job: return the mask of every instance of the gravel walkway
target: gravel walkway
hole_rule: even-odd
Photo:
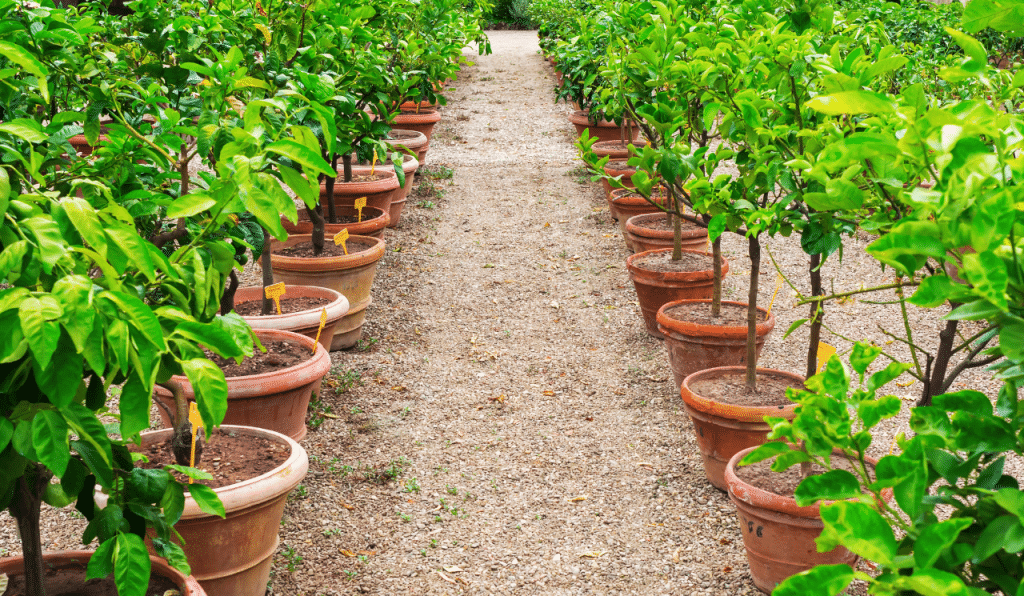
[[[552,103],[554,74],[537,52],[536,32],[490,32],[494,54],[474,59],[455,84],[428,154],[430,169],[409,201],[400,229],[387,231],[388,252],[380,267],[362,343],[353,351],[335,354],[332,378],[326,382],[306,444],[311,471],[287,508],[270,588],[274,595],[399,594],[637,594],[754,594],[734,513],[726,495],[707,484],[692,430],[674,389],[662,343],[646,335],[624,263],[627,252],[598,186],[580,173],[567,106]],[[807,333],[780,339],[791,322],[807,314],[785,287],[774,303],[779,326],[764,347],[763,365],[802,372]],[[827,322],[853,336],[885,341],[875,322],[897,329],[895,311],[851,301],[830,311]],[[826,286],[841,290],[884,281],[886,276],[863,253],[864,241],[850,240],[843,261],[825,266]],[[69,511],[45,511],[47,548],[72,548],[82,522]],[[744,240],[729,236],[724,244],[732,269],[725,297],[743,300],[748,269]],[[795,238],[765,243],[789,274],[802,281],[807,262]],[[11,519],[0,516],[0,552],[18,550]],[[892,434],[906,429],[906,417],[894,421],[876,441],[876,451],[886,453]],[[770,301],[776,277],[766,253],[761,303]],[[931,330],[941,324],[935,313],[914,312],[914,327]],[[989,390],[980,372],[962,383]],[[913,399],[918,387],[892,387],[892,391]]]

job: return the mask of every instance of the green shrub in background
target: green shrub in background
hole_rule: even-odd
[[[493,4],[476,1],[467,3],[467,7],[471,8],[479,6],[483,9],[486,28],[534,29],[538,26],[528,13],[533,0],[496,0]]]

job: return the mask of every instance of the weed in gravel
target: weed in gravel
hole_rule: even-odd
[[[399,412],[399,416],[404,419],[405,418],[411,414],[411,407],[407,406],[406,406]]]
[[[457,488],[450,485],[446,485],[446,492],[451,495],[456,495],[458,494],[458,490]]]
[[[382,484],[396,479],[402,475],[411,462],[405,455],[400,457],[378,468],[367,466],[363,469],[364,478],[368,481]]]
[[[438,546],[438,542],[437,539],[431,539],[430,543],[430,547],[432,548],[436,548]]]
[[[590,183],[591,174],[586,167],[581,165],[569,171],[564,175],[573,177],[575,182],[582,185]]]
[[[417,188],[417,193],[425,200],[431,199],[440,201],[439,200],[443,199],[446,193],[446,189],[441,185],[428,178],[423,180]]]
[[[335,384],[334,386],[336,394],[341,394],[346,392],[355,387],[363,385],[361,372],[354,369],[346,369],[340,377],[334,379]]]
[[[425,209],[434,209],[438,205],[432,201],[428,200],[424,200],[417,204],[418,207]]]
[[[345,573],[348,580],[354,580],[358,574],[359,573],[355,571],[343,570],[343,573]]]
[[[407,523],[412,521],[412,516],[409,514],[398,512],[398,516],[403,522],[407,522]]]
[[[362,339],[358,340],[355,347],[359,351],[364,352],[368,351],[376,345],[380,341],[376,338],[368,337],[366,339]]]
[[[454,175],[454,171],[453,169],[443,165],[432,165],[430,166],[425,166],[422,171],[429,178],[436,180],[443,180],[452,179]]]
[[[299,565],[303,564],[303,557],[297,553],[294,547],[291,547],[284,545],[281,556],[285,569],[290,573],[294,573]]]
[[[329,528],[331,529],[326,529],[322,531],[323,536],[328,537],[340,534],[341,530],[338,528]]]
[[[403,481],[403,492],[410,493],[414,492],[419,493],[421,489],[417,479],[413,477]]]
[[[365,412],[358,406],[353,406],[349,412],[353,415],[359,414]]]
[[[311,400],[308,408],[307,419],[307,427],[312,430],[316,430],[324,423],[327,418],[333,417],[332,413],[333,409],[331,405],[327,404],[316,394]]]
[[[287,498],[288,501],[292,501],[305,498],[308,494],[308,488],[303,484],[299,484],[294,491],[289,494]]]
[[[435,466],[433,473],[435,476],[439,473],[445,473],[445,474],[449,473],[449,469],[447,467],[443,467],[439,465],[440,466]]]

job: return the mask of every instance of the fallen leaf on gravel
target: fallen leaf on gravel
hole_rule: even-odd
[[[442,579],[450,583],[454,584],[458,583],[456,581],[450,578],[438,569],[437,573]]]
[[[732,540],[724,538],[719,540],[720,544],[724,545],[728,545],[732,544]]]
[[[501,394],[501,395],[489,398],[488,397],[489,401],[493,401],[502,404],[504,404],[506,399],[506,395],[505,394]]]
[[[591,416],[589,416],[584,419],[587,421],[593,421],[594,418]]]
[[[443,567],[443,570],[450,573],[456,573],[464,571],[459,567],[457,566],[445,566],[447,567]]]
[[[725,573],[729,573],[732,571],[732,567],[728,566],[726,566],[721,570]]]
[[[376,554],[376,551],[365,550],[362,550],[358,551],[358,554],[368,556],[372,556]]]
[[[489,263],[487,263],[483,265],[483,268],[494,268],[494,265]]]
[[[392,390],[397,391],[405,391],[406,389],[406,387],[404,386],[399,385],[391,387]]]
[[[914,384],[916,380],[912,379],[907,382],[903,383],[898,382],[895,384],[899,387],[908,387]]]
[[[553,396],[555,395],[554,391],[548,390],[546,390],[541,393],[546,396]]]
[[[550,227],[550,223],[546,222],[543,227],[545,228]]]
[[[324,412],[320,415],[326,418],[336,419],[339,417],[336,415],[332,415],[334,414]]]
[[[646,462],[638,462],[635,464],[639,467],[648,467],[653,469],[654,465],[650,463]]]
[[[355,509],[355,506],[347,504],[343,502],[342,501],[341,506],[344,508],[348,510],[352,510]]]
[[[681,552],[682,548],[681,546],[674,551],[672,558],[673,562],[678,564],[680,561],[679,553]]]
[[[557,301],[552,301],[550,304],[551,307],[555,309],[559,309],[559,305]]]
[[[463,584],[468,587],[470,585],[469,582],[461,577],[456,577],[455,580]]]
[[[339,549],[339,553],[347,557],[355,557],[357,556],[354,552],[344,549]]]
[[[580,502],[585,501],[587,497],[583,496],[578,496],[567,499],[568,502]]]
[[[579,557],[592,558],[598,558],[606,554],[606,551],[592,551],[590,552],[582,553]]]

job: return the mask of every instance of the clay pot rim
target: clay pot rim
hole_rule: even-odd
[[[408,129],[392,128],[391,133],[397,132],[406,133],[415,133],[416,136],[411,139],[385,139],[385,142],[389,144],[404,145],[408,146],[411,145],[418,147],[425,145],[428,141],[426,135],[421,132]],[[414,148],[410,146],[409,149]]]
[[[165,559],[150,554],[151,568],[151,575],[159,575],[174,582],[178,588],[185,588],[186,596],[205,596],[206,592],[202,588],[195,577],[191,575],[185,575],[168,564]],[[66,551],[55,551],[43,552],[44,566],[51,569],[74,564],[83,566],[83,572],[95,551],[76,550]],[[7,575],[24,575],[24,557],[20,555],[0,558],[0,570]]]
[[[685,336],[709,337],[735,339],[745,338],[747,334],[747,324],[737,325],[712,325],[696,323],[674,318],[667,314],[667,310],[677,305],[701,303],[709,304],[713,301],[709,299],[688,299],[669,302],[663,305],[656,314],[656,319],[660,327],[664,327],[666,331]],[[775,323],[775,316],[762,307],[757,307],[758,311],[767,315],[765,322],[757,324],[755,332],[757,337],[763,337],[773,330]],[[747,310],[748,304],[735,301],[722,301],[722,304],[740,307]]]
[[[721,376],[725,374],[744,374],[746,366],[725,366],[698,371],[687,376],[682,382],[680,388],[681,397],[687,406],[701,412],[722,418],[746,422],[762,422],[765,416],[778,416],[787,414],[792,415],[795,411],[796,404],[791,402],[782,406],[744,406],[722,403],[699,395],[690,390],[689,385],[704,376]],[[794,378],[806,382],[802,376],[786,371],[757,367],[757,375]]]
[[[369,194],[376,194],[394,190],[399,187],[397,176],[393,169],[383,168],[376,168],[375,174],[382,175],[382,178],[375,180],[354,182],[344,182],[339,171],[339,179],[335,180],[334,191],[336,195],[342,194],[346,195]],[[370,166],[353,166],[353,173],[365,167],[367,172],[370,170]],[[326,188],[326,181],[320,184],[323,193]]]
[[[649,201],[643,197],[625,196],[635,192],[630,188],[622,188],[618,189],[613,189],[609,201],[617,206],[630,207],[641,207],[650,205]],[[654,199],[657,204],[665,204],[669,197],[663,197],[659,199]],[[665,215],[662,213],[654,213],[654,215]]]
[[[411,111],[401,111],[395,117],[396,124],[430,124],[438,122],[442,117],[440,111],[436,108],[422,108],[419,112]]]
[[[637,237],[666,240],[673,240],[673,232],[670,230],[657,230],[645,227],[643,224],[650,220],[657,218],[665,218],[665,213],[647,213],[631,216],[626,223],[626,230]],[[682,239],[705,237],[709,236],[707,229],[687,220],[682,220]],[[620,197],[616,197],[612,200],[626,200],[626,198]]]
[[[258,436],[289,445],[291,451],[287,459],[279,466],[265,473],[238,483],[213,490],[221,500],[227,514],[271,501],[289,492],[299,484],[308,471],[308,455],[300,444],[286,435],[272,430],[255,427],[231,425],[220,425],[220,430]],[[186,492],[184,509],[181,519],[194,519],[208,517],[215,517],[200,510],[192,496]],[[172,429],[161,429],[142,432],[143,438],[152,437],[156,440],[161,440],[163,435],[169,435]]]
[[[614,173],[618,172],[618,175],[631,175],[637,171],[637,168],[628,165],[628,158],[622,158],[618,159],[610,159],[603,168],[604,172],[609,175],[617,175]],[[623,168],[610,168],[612,164],[621,165],[626,166]]]
[[[727,483],[729,496],[735,502],[742,502],[750,506],[802,518],[820,518],[820,506],[834,503],[836,501],[822,501],[806,507],[797,506],[794,498],[775,494],[756,487],[747,483],[738,477],[735,470],[739,461],[759,446],[753,446],[737,452],[729,461],[725,468],[725,479]],[[882,491],[883,498],[888,502],[892,497],[893,493],[891,488],[887,488]],[[865,455],[865,461],[877,467],[878,460]],[[833,450],[833,455],[846,456],[839,448]]]
[[[271,323],[285,323],[296,328],[301,328],[311,326],[319,326],[320,315],[323,308],[327,308],[327,326],[343,318],[350,308],[347,298],[333,289],[314,286],[304,286],[294,285],[286,287],[289,292],[297,292],[306,296],[327,298],[331,300],[329,304],[320,308],[314,308],[292,313],[265,315],[249,315],[241,317],[250,323],[255,320]],[[249,302],[261,300],[263,295],[263,288],[259,286],[250,286],[237,289],[235,297],[236,305],[241,302]],[[242,296],[251,293],[255,294],[250,300],[242,299]],[[286,293],[285,298],[290,297]]]
[[[704,270],[687,272],[657,272],[645,269],[634,263],[645,256],[649,256],[658,253],[671,252],[673,248],[660,248],[633,254],[627,257],[626,264],[631,277],[635,282],[639,276],[641,282],[646,282],[653,278],[661,280],[682,281],[697,281],[709,279],[713,279],[714,275],[713,264],[713,254],[702,250],[682,249],[683,253],[707,256],[711,262],[708,269]],[[723,277],[728,271],[728,260],[722,257],[722,271]]]
[[[589,117],[589,110],[574,110],[569,117],[570,122],[575,125],[590,126],[595,126],[599,128],[620,128],[625,126],[630,123],[636,128],[635,123],[628,120],[623,120],[623,125],[616,125],[613,121],[603,120],[592,122]]]
[[[252,375],[226,377],[231,399],[246,398],[265,394],[269,391],[266,386],[278,377],[286,379],[288,384],[297,384],[301,381],[310,382],[325,375],[329,371],[331,364],[330,357],[326,349],[312,338],[294,332],[275,329],[252,329],[259,339],[289,341],[296,343],[309,350],[316,346],[316,350],[306,360],[289,367]],[[186,394],[194,394],[191,384],[186,376],[176,374],[173,378],[181,383],[186,390]],[[157,390],[168,395],[170,393],[158,386]]]
[[[347,255],[311,257],[293,257],[274,254],[273,249],[283,244],[276,240],[271,240],[271,251],[272,267],[282,265],[291,270],[314,271],[325,271],[351,269],[377,261],[384,256],[386,244],[382,239],[370,236],[350,235],[349,240],[358,240],[362,243],[371,243],[370,247],[365,250],[357,252],[351,252]],[[294,234],[288,238],[297,240],[293,244],[300,244],[311,241],[311,234]]]

